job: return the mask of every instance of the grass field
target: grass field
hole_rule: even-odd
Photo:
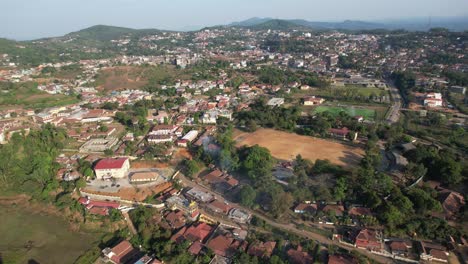
[[[24,209],[12,206],[0,205],[0,262],[5,264],[20,263],[72,263],[81,255],[90,248],[94,242],[99,240],[97,235],[77,233],[69,230],[69,224],[61,218],[54,216],[28,212]]]
[[[6,108],[19,106],[23,106],[29,108],[37,109],[72,104],[78,102],[77,98],[71,96],[61,95],[52,95],[37,89],[37,83],[27,82],[29,83],[23,83],[15,84],[14,88],[10,90],[0,90],[0,108]]]
[[[331,113],[333,115],[337,115],[341,112],[345,112],[351,116],[363,116],[365,119],[370,120],[374,120],[376,117],[376,111],[371,109],[358,108],[350,107],[345,107],[325,106],[318,106],[314,109],[314,113],[318,113],[327,112]]]
[[[175,67],[169,66],[118,66],[104,69],[100,71],[94,85],[101,90],[108,91],[130,89],[141,89],[149,84],[158,84],[162,82],[168,83],[173,82],[177,79],[183,79],[191,77],[184,72],[185,71],[175,69]]]
[[[267,147],[275,158],[287,160],[293,160],[299,153],[304,158],[314,161],[318,159],[329,159],[332,163],[346,167],[351,167],[356,165],[361,159],[364,153],[363,149],[356,147],[347,145],[337,142],[306,136],[269,129],[260,129],[253,133],[245,133],[236,129],[235,138],[238,147],[245,145],[250,146],[257,144],[263,147]]]

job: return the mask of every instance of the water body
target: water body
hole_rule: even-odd
[[[30,212],[23,208],[12,206],[0,205],[0,263],[8,264],[13,263],[42,263],[46,264],[63,263],[72,263],[81,255],[91,248],[93,243],[98,240],[99,235],[93,234],[74,232],[70,230],[69,225],[65,220],[58,216]]]

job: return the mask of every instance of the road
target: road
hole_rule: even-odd
[[[317,241],[322,244],[327,245],[333,245],[349,250],[356,250],[362,254],[380,263],[394,263],[391,259],[377,255],[373,254],[366,250],[348,246],[340,243],[338,241],[332,240],[322,235],[311,232],[304,230],[299,229],[292,223],[285,224],[277,222],[266,216],[257,212],[244,207],[238,203],[229,202],[229,204],[233,206],[248,212],[253,215],[263,220],[271,226],[276,228],[285,230],[296,235]],[[220,194],[203,185],[201,185],[187,178],[183,174],[179,173],[178,178],[183,186],[194,188],[192,187],[196,187],[212,194],[217,200],[221,201],[225,201],[224,197]]]
[[[387,82],[387,83],[390,90],[392,102],[392,105],[389,111],[388,118],[387,116],[386,122],[390,124],[395,124],[393,123],[399,122],[398,121],[400,117],[400,111],[402,107],[403,102],[398,88],[390,81]]]

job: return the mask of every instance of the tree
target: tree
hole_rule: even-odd
[[[271,155],[269,150],[263,147],[257,146],[259,145],[254,145],[254,146],[247,148],[245,152],[246,152],[245,158],[242,164],[244,169],[246,170],[249,177],[257,183],[267,179],[271,179],[271,171],[273,167],[274,161],[273,157]]]
[[[252,207],[255,201],[256,195],[256,191],[249,185],[244,185],[240,191],[239,194],[240,205],[241,204],[244,206],[248,207]]]
[[[184,174],[189,177],[192,178],[195,174],[199,172],[200,168],[198,164],[195,160],[186,159],[183,163],[184,169]]]

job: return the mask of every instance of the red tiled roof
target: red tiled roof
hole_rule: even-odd
[[[199,241],[195,241],[189,248],[188,250],[191,254],[196,255],[198,255],[201,250],[203,246]]]
[[[110,258],[116,263],[120,263],[122,259],[126,257],[126,256],[135,249],[133,247],[128,240],[124,240],[114,247],[113,246],[112,251],[115,255]]]
[[[198,226],[193,225],[188,228],[184,234],[185,238],[191,241],[203,241],[206,239],[213,229],[214,228],[207,224],[202,222],[197,225]]]
[[[267,258],[271,258],[270,257],[276,245],[276,242],[274,241],[269,241],[264,243],[262,242],[252,243],[249,248],[248,250],[248,254],[251,255],[259,257]]]
[[[358,262],[353,259],[353,258],[349,256],[339,255],[333,255],[329,256],[328,264],[353,264]]]
[[[105,169],[118,169],[122,168],[124,163],[129,159],[125,158],[107,158],[99,160],[95,167],[96,170]]]
[[[210,248],[216,254],[221,256],[226,257],[232,256],[235,252],[234,248],[230,247],[233,243],[234,239],[230,237],[227,237],[223,235],[218,235],[218,236],[210,240],[206,247]]]

